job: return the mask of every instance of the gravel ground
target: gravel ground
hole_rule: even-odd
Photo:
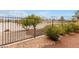
[[[27,40],[29,38],[34,37],[34,30],[30,29],[32,30],[25,31],[21,31],[11,32],[4,32],[2,33],[1,31],[0,38],[0,45],[9,43],[14,42],[19,40],[23,40],[26,39]],[[36,30],[36,36],[42,35],[43,34],[41,30]]]
[[[43,36],[37,37],[37,38],[26,41],[21,41],[23,42],[16,43],[6,46],[8,48],[79,48],[79,33],[73,33],[72,35],[68,35],[62,36],[60,37],[60,41],[59,41],[55,43],[56,42],[49,40],[51,39],[46,38],[48,37],[44,35]]]
[[[61,37],[59,42],[58,42],[54,45],[49,46],[47,47],[56,48],[79,48],[79,33],[73,33],[72,35],[68,35]]]
[[[50,40],[46,38],[48,37],[44,35],[40,36],[39,36],[36,38],[35,39],[33,38],[19,42],[18,42],[4,46],[7,48],[42,48],[46,45],[53,45],[55,43]]]

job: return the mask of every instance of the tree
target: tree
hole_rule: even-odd
[[[74,23],[76,22],[75,18],[73,17],[71,21]]]
[[[75,16],[78,20],[79,18],[79,10],[77,10],[74,15],[74,18]]]
[[[26,30],[28,25],[29,26],[32,25],[34,29],[34,39],[36,36],[36,25],[40,23],[42,19],[40,16],[37,16],[33,14],[32,15],[25,17],[21,22],[21,23]]]
[[[60,18],[61,24],[63,27],[64,21],[64,17],[62,16]]]
[[[77,19],[77,23],[78,23],[79,17],[79,11],[78,9],[75,13],[74,17],[78,18]]]
[[[75,15],[78,15],[79,14],[79,10],[78,9],[75,13]]]
[[[29,24],[33,26],[34,30],[34,39],[36,36],[36,25],[40,23],[42,19],[41,18],[40,16],[37,16],[33,14],[27,17],[28,20],[29,18]]]
[[[24,17],[21,21],[21,23],[24,29],[28,30],[27,27],[28,26],[30,25],[29,19],[25,18]]]

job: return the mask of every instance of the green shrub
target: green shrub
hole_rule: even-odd
[[[79,26],[75,24],[74,23],[73,29],[74,27],[74,32],[78,32],[79,30]]]
[[[79,30],[79,26],[73,23],[69,23],[71,24],[67,24],[65,27],[65,29],[66,33],[75,32]]]
[[[74,31],[73,26],[72,28],[72,24],[67,24],[65,27],[65,31],[67,34]]]
[[[65,35],[65,25],[61,26],[62,25],[58,25],[57,30],[58,28],[58,34],[61,35]]]
[[[63,24],[63,26],[61,25],[55,25],[51,26],[51,25],[46,26],[43,30],[50,39],[54,41],[58,41],[59,36],[61,35],[70,34],[68,33],[79,31],[79,26],[74,23],[69,23],[67,24]]]
[[[47,30],[51,27],[53,26],[50,25],[45,26],[42,30],[45,34]]]
[[[51,27],[47,29],[46,34],[50,39],[54,41],[58,41],[59,35],[57,33],[57,29],[56,31],[54,27],[54,29]]]

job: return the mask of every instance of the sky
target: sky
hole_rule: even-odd
[[[75,10],[0,10],[0,16],[11,16],[12,17],[13,16],[18,17],[16,16],[21,17],[23,17],[33,14],[47,18],[51,18],[53,16],[58,16],[56,17],[65,16],[63,17],[68,18],[73,15],[75,15],[73,14],[77,11]]]

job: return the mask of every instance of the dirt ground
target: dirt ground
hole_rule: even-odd
[[[56,44],[52,45],[46,46],[46,48],[79,48],[79,33],[72,33],[74,34],[67,35],[60,37],[60,41],[56,42]]]
[[[53,45],[55,43],[50,40],[49,41],[45,35],[43,35],[36,38],[33,38],[19,42],[18,42],[4,46],[7,48],[41,48],[45,46],[46,45]]]
[[[47,38],[47,36],[43,35],[34,39],[31,39],[27,41],[26,40],[22,42],[16,43],[11,44],[4,47],[11,48],[79,48],[79,33],[74,33],[70,35],[61,36],[59,39],[61,40],[59,41],[55,43],[55,42],[50,40],[50,39]]]
[[[53,46],[54,45],[48,47],[57,48],[79,48],[79,33],[74,33],[71,35],[67,35],[63,37],[61,37],[59,42]]]

